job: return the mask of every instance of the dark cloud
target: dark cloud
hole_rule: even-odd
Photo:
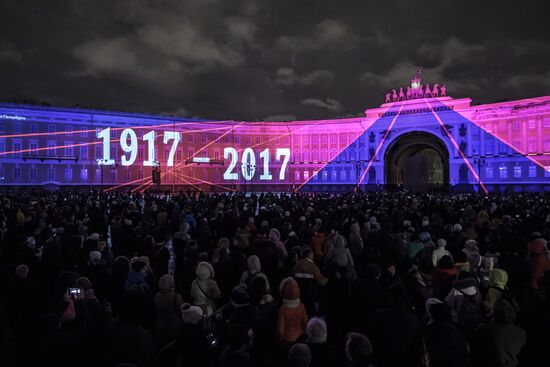
[[[4,0],[0,6],[0,100],[33,99],[64,106],[82,105],[94,108],[203,117],[217,119],[280,120],[323,118],[361,115],[365,108],[379,106],[386,91],[406,85],[418,67],[423,68],[426,82],[446,84],[449,94],[458,97],[470,97],[480,104],[506,98],[526,98],[550,93],[550,46],[548,42],[549,23],[539,1],[525,0],[520,3],[489,1],[478,2],[400,0],[390,3],[351,0],[343,3],[325,0],[167,0],[160,2],[152,0],[62,0],[51,2]]]

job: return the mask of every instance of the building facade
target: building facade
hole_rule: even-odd
[[[393,100],[387,96],[386,103],[377,108],[366,109],[364,117],[329,120],[274,122],[214,121],[80,109],[70,109],[0,103],[0,187],[4,189],[39,187],[53,188],[59,187],[143,190],[156,188],[172,190],[319,191],[345,191],[368,188],[401,187],[422,191],[437,188],[461,190],[550,190],[550,96],[473,106],[470,99],[442,96],[439,92],[432,95],[397,94]],[[152,172],[160,169],[160,184],[152,181]]]

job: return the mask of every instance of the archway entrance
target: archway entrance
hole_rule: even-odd
[[[399,136],[388,148],[385,155],[385,181],[390,187],[406,189],[417,192],[426,192],[429,190],[438,190],[447,188],[449,184],[449,154],[443,142],[438,138],[431,134],[422,132],[413,132]]]

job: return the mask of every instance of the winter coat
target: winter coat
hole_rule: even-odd
[[[489,275],[489,287],[487,291],[485,299],[484,304],[488,309],[492,310],[497,300],[501,298],[502,294],[506,287],[508,280],[508,276],[507,272],[501,269],[492,269]]]
[[[466,367],[468,360],[468,349],[466,341],[463,335],[455,326],[448,322],[441,322],[437,321],[426,326],[424,334],[424,341],[428,358],[430,367]]]
[[[308,318],[304,304],[297,300],[283,302],[283,305],[279,308],[277,322],[277,333],[279,341],[286,344],[293,343],[300,337],[306,333]]]
[[[301,259],[296,262],[293,271],[294,277],[299,277],[315,279],[318,285],[324,286],[328,282],[328,278],[323,275],[318,267],[312,260],[308,259]]]
[[[198,264],[196,272],[196,277],[191,286],[191,296],[195,305],[200,306],[203,310],[204,314],[208,317],[212,315],[216,308],[216,302],[221,296],[221,292],[215,280],[210,279],[214,277],[214,272],[213,267],[208,263],[202,262]]]

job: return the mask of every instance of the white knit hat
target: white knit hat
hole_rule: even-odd
[[[197,306],[192,306],[188,303],[184,303],[181,307],[181,311],[182,317],[183,322],[187,324],[196,324],[202,320],[203,316],[203,312],[201,308]]]

